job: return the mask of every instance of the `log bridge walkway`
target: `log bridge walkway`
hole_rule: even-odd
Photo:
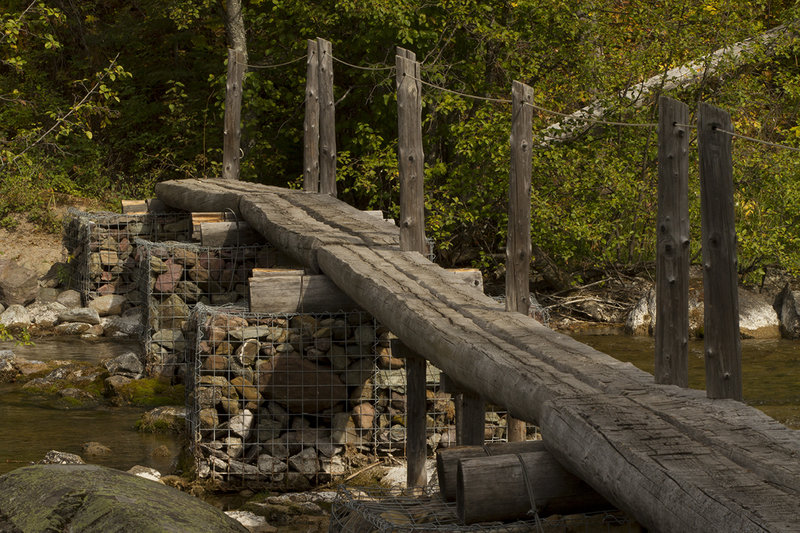
[[[407,347],[445,371],[452,380],[489,401],[506,407],[513,416],[539,425],[547,449],[567,469],[648,528],[660,531],[800,531],[800,435],[755,409],[735,400],[706,398],[705,392],[655,383],[653,376],[549,329],[523,314],[506,312],[502,305],[465,284],[453,283],[453,274],[426,260],[420,253],[400,251],[398,228],[329,196],[227,180],[184,180],[159,183],[155,193],[168,205],[189,211],[233,211],[275,246],[314,273],[324,273],[350,298],[395,333]]]

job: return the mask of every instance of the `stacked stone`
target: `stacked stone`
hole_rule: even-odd
[[[150,376],[161,376],[181,383],[183,379],[186,345],[186,332],[184,328],[192,308],[197,304],[216,305],[234,304],[246,310],[248,293],[247,282],[253,268],[270,266],[271,250],[266,246],[254,246],[231,248],[210,248],[175,242],[157,243],[138,240],[140,287],[145,296],[144,317],[144,341],[146,373]]]
[[[190,387],[188,410],[200,476],[229,482],[240,481],[299,490],[347,473],[355,454],[403,456],[406,436],[405,372],[402,359],[392,357],[390,345],[393,335],[366,313],[277,316],[227,312],[201,307],[192,315],[200,330],[192,352],[195,377]],[[454,443],[454,406],[450,396],[437,391],[438,385],[431,383],[428,406],[429,447],[432,454],[437,447]]]
[[[156,214],[152,213],[137,215],[110,213],[86,213],[71,209],[70,218],[65,231],[64,243],[70,255],[71,276],[72,287],[80,292],[85,303],[99,297],[113,294],[127,296],[135,305],[143,301],[136,281],[136,239],[190,241],[192,230],[191,213]]]

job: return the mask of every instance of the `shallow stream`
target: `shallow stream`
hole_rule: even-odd
[[[179,438],[173,435],[138,433],[134,424],[147,409],[126,407],[121,408],[104,406],[85,409],[60,409],[52,399],[30,394],[18,384],[0,384],[0,474],[42,459],[49,449],[78,454],[87,462],[125,470],[135,465],[151,466],[166,474],[170,472],[179,451]],[[0,349],[11,349],[17,356],[30,360],[47,360],[58,359],[97,362],[119,355],[128,350],[139,350],[137,343],[114,341],[86,341],[68,338],[37,339],[31,346],[16,345],[12,342],[0,342]],[[81,449],[83,443],[96,441],[110,448],[112,454],[105,456],[86,456]],[[152,453],[163,444],[170,451],[167,457],[156,456]]]
[[[141,433],[135,429],[135,423],[146,409],[103,407],[84,409],[65,409],[55,406],[53,400],[34,396],[22,390],[18,383],[0,386],[0,474],[41,458],[51,449],[79,454],[88,462],[125,470],[135,465],[151,466],[164,473],[171,472],[179,451],[179,436]],[[800,342],[781,340],[743,340],[744,400],[792,428],[800,429]],[[19,346],[12,343],[0,343],[0,349],[11,349],[19,356],[31,360],[65,359],[98,362],[138,347],[136,343],[114,341],[90,342],[77,339],[38,339],[33,346]],[[600,331],[572,335],[578,340],[649,372],[653,371],[654,339],[644,337],[633,337]],[[691,341],[690,346],[690,387],[704,388],[703,351],[702,341]],[[89,441],[98,441],[113,450],[109,456],[84,456],[80,446]],[[167,446],[169,457],[154,456],[153,452],[162,445]]]
[[[800,429],[800,342],[781,339],[768,339],[764,340],[746,339],[742,341],[743,381],[743,394],[745,402],[757,408],[791,428]],[[599,330],[592,333],[572,334],[574,338],[622,361],[630,362],[639,368],[652,374],[654,369],[654,339],[650,337],[635,337],[618,334],[612,331]],[[702,339],[689,342],[689,387],[704,390],[705,386],[705,377]]]

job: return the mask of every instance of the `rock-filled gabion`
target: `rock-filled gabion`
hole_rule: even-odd
[[[406,435],[405,369],[403,360],[391,355],[392,334],[365,312],[313,315],[261,315],[197,306],[190,323],[196,328],[189,361],[195,377],[190,381],[187,410],[199,476],[227,482],[246,482],[300,490],[310,485],[326,482],[349,471],[354,454],[404,456]],[[427,411],[429,453],[455,443],[454,404],[450,396],[438,391],[438,371],[430,366]],[[504,420],[496,413],[489,413],[486,419],[495,421],[487,428],[487,437],[504,437]]]
[[[142,297],[137,284],[135,271],[136,265],[136,239],[155,240],[189,241],[192,234],[191,214],[183,212],[169,213],[124,214],[104,212],[89,213],[70,208],[63,241],[70,257],[69,287],[80,292],[84,305],[97,297],[111,294],[124,295],[134,304],[142,303]]]
[[[247,281],[255,267],[272,267],[272,249],[266,245],[216,248],[202,247],[193,244],[172,242],[152,242],[136,240],[140,289],[144,295],[143,334],[146,374],[150,376],[162,376],[178,382],[183,381],[183,364],[185,360],[186,344],[184,326],[193,307],[199,303],[211,305],[236,305],[246,310],[248,293]]]

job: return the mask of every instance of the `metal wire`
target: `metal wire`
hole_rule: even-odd
[[[290,65],[306,59],[309,55],[305,54],[304,55],[288,61],[282,63],[276,64],[246,64],[245,66],[252,69],[267,69],[278,68]]]

